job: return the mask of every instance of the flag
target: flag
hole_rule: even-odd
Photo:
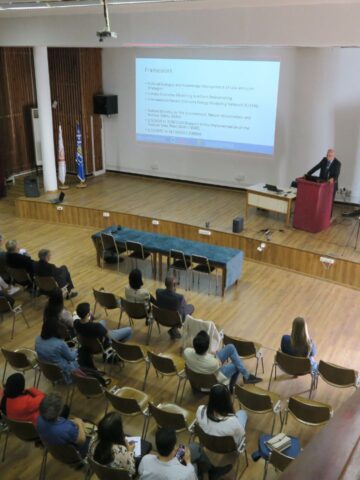
[[[61,184],[63,185],[65,184],[66,176],[66,168],[65,155],[64,146],[63,142],[62,129],[61,125],[59,125],[58,149],[58,177]]]
[[[85,182],[85,176],[84,163],[82,149],[82,136],[80,126],[77,122],[76,127],[76,144],[77,148],[76,153],[76,158],[75,158],[77,170],[77,175],[80,181],[83,183]]]

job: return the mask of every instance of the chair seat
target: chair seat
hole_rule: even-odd
[[[273,404],[275,405],[281,398],[280,396],[275,393],[269,391],[259,387],[255,385],[253,385],[249,384],[251,385],[246,385],[244,388],[252,393],[256,394],[269,396],[271,399]]]
[[[175,269],[182,270],[187,270],[191,265],[191,264],[190,260],[186,260],[184,264],[184,261],[180,259],[176,260],[174,260],[170,267]]]
[[[29,362],[30,365],[29,368],[34,368],[37,364],[37,357],[36,352],[30,349],[24,348],[18,348],[20,349],[16,349],[15,352],[22,353],[24,354]]]
[[[143,412],[147,408],[149,401],[149,396],[145,393],[130,387],[122,387],[116,394],[116,396],[123,398],[130,399],[134,399],[138,403],[140,408]]]
[[[164,354],[160,353],[159,356],[162,356],[167,358],[171,358],[171,359],[173,362],[178,373],[182,372],[185,368],[185,363],[184,359],[177,355],[173,354]]]
[[[143,256],[141,252],[133,251],[130,255],[129,253],[128,257],[131,258],[137,259],[144,260],[150,257],[151,253],[152,252],[146,251],[144,249],[144,254]]]
[[[206,264],[200,264],[198,265],[192,269],[193,271],[203,273],[211,273],[215,270],[215,266],[211,265],[210,266],[210,270]]]
[[[187,410],[175,404],[171,403],[161,403],[157,405],[157,408],[159,408],[167,412],[175,414],[180,414],[184,417],[187,424],[190,424],[195,419],[195,415]]]
[[[291,446],[280,453],[282,453],[290,457],[295,458],[300,454],[301,449],[300,440],[299,438],[288,435],[291,439]],[[267,447],[266,442],[273,437],[271,436],[273,435],[265,434],[260,436],[258,443],[260,453],[262,458],[266,460],[269,460],[270,449]]]

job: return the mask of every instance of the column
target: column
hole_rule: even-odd
[[[34,47],[34,61],[36,85],[37,99],[39,118],[43,172],[44,187],[45,191],[53,191],[57,190],[57,182],[54,146],[52,112],[48,62],[47,47],[44,46]]]

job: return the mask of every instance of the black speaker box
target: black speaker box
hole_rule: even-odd
[[[243,231],[244,225],[244,218],[242,217],[236,217],[233,221],[233,233],[240,233]]]
[[[94,113],[97,114],[110,115],[118,113],[118,99],[117,95],[94,95],[93,100],[94,109]]]
[[[39,197],[40,195],[38,177],[34,176],[26,176],[28,177],[24,177],[24,193],[26,197]]]

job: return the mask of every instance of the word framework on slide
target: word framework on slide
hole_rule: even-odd
[[[136,141],[200,147],[258,153],[272,155],[274,151],[274,145],[280,64],[278,61],[248,61],[136,58]]]

